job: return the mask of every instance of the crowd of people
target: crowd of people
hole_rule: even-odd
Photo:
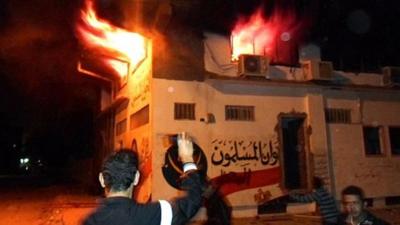
[[[152,225],[183,225],[190,221],[204,203],[208,206],[209,210],[207,214],[210,218],[204,223],[211,225],[231,225],[231,213],[227,206],[220,200],[216,201],[218,194],[214,188],[207,184],[205,177],[200,174],[193,159],[193,143],[187,135],[183,134],[177,137],[178,154],[183,166],[184,175],[180,179],[181,188],[186,191],[186,195],[171,201],[164,200],[143,204],[135,202],[132,198],[133,189],[139,182],[140,175],[138,157],[135,152],[129,149],[120,149],[106,159],[99,175],[99,181],[105,192],[106,197],[98,208],[86,217],[82,224],[87,225],[137,225],[141,224]],[[324,225],[387,225],[388,223],[378,218],[366,210],[366,204],[363,191],[359,186],[349,186],[344,189],[341,196],[343,212],[339,211],[335,199],[325,188],[322,179],[315,177],[313,181],[313,191],[308,193],[301,193],[287,192],[292,199],[301,202],[316,202],[319,208]],[[218,213],[218,209],[224,214]]]

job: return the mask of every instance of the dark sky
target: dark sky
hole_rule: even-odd
[[[323,51],[326,55],[327,59],[334,61],[338,67],[348,70],[358,71],[359,70],[374,71],[388,65],[396,66],[400,65],[400,57],[398,53],[400,49],[399,39],[400,37],[400,21],[397,19],[400,12],[400,5],[399,1],[389,0],[373,0],[361,1],[358,0],[354,1],[327,1],[322,6],[321,13],[316,24],[315,37],[320,41]]]
[[[79,47],[73,33],[74,19],[79,2],[69,1],[36,0],[20,1],[6,1],[2,0],[0,4],[0,48],[0,123],[3,130],[0,134],[1,152],[7,156],[9,147],[11,143],[25,144],[19,148],[26,150],[24,154],[39,154],[58,165],[62,165],[57,160],[62,159],[66,161],[68,155],[77,156],[88,149],[87,139],[91,134],[91,129],[93,118],[93,110],[96,106],[96,89],[92,83],[78,74],[75,68],[79,51]],[[0,155],[3,160],[8,157]]]
[[[89,147],[85,144],[90,135],[93,118],[93,111],[96,107],[96,85],[76,72],[76,64],[80,48],[74,34],[74,24],[82,0],[0,0],[0,121],[3,127],[12,127],[9,129],[23,130],[27,138],[38,151],[44,151],[51,155],[55,148],[68,155],[71,152],[78,154]],[[277,1],[245,0],[193,0],[183,1],[171,0],[174,10],[173,17],[191,26],[228,35],[238,17],[249,15],[257,8],[262,6],[267,16],[276,9],[283,10],[294,9],[299,19],[311,19],[314,25],[305,31],[306,39],[321,46],[323,59],[333,61],[337,69],[357,71],[378,71],[382,65],[400,65],[400,23],[398,17],[400,13],[400,2],[395,0],[281,0]],[[100,13],[117,24],[123,24],[124,18],[119,7],[124,1],[98,0]]]
[[[314,22],[312,27],[304,31],[307,37],[307,40],[319,45],[322,50],[322,55],[323,59],[333,61],[336,69],[349,70],[357,72],[364,71],[368,71],[373,72],[380,71],[380,67],[390,65],[400,65],[400,56],[398,53],[400,49],[400,21],[398,17],[400,14],[400,1],[389,0],[299,0],[262,1],[250,0],[246,1],[234,0],[217,0],[215,1],[209,0],[212,4],[206,7],[209,14],[205,16],[206,20],[206,27],[216,31],[228,33],[232,26],[238,15],[247,15],[262,4],[267,15],[276,10],[295,9],[299,19],[310,19]],[[221,9],[230,9],[229,13],[221,13]]]

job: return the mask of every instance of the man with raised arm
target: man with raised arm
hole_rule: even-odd
[[[183,165],[184,174],[181,179],[181,188],[186,191],[186,195],[173,201],[159,200],[160,201],[144,204],[140,204],[132,200],[132,191],[139,181],[140,174],[138,170],[138,159],[136,154],[130,150],[121,150],[107,158],[99,175],[99,180],[101,185],[105,190],[106,197],[100,206],[84,220],[83,225],[179,225],[184,224],[190,220],[196,213],[201,206],[202,202],[202,195],[204,187],[204,178],[198,174],[196,165],[193,160],[193,142],[184,134],[177,137],[178,153]]]

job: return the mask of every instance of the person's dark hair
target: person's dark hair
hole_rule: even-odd
[[[313,177],[313,187],[316,189],[322,188],[324,184],[323,180],[319,177],[315,177],[317,176]]]
[[[134,180],[135,175],[137,171],[138,163],[138,158],[136,153],[131,150],[127,149],[122,149],[109,156],[105,161],[102,168],[102,172],[104,180],[105,186],[112,191],[123,191],[129,188],[130,185]]]
[[[348,186],[342,190],[342,196],[347,195],[357,195],[362,202],[364,199],[364,194],[363,190],[359,187],[357,186],[351,185],[349,186]]]

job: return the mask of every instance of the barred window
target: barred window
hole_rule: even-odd
[[[127,119],[125,119],[121,121],[116,124],[116,134],[117,136],[120,135],[126,131],[127,127]]]
[[[253,121],[255,120],[254,111],[255,106],[244,106],[230,105],[226,105],[225,108],[225,120],[244,121]]]
[[[326,108],[325,110],[325,114],[326,122],[329,123],[351,123],[351,111],[350,109],[336,108]]]
[[[148,105],[146,106],[134,113],[130,115],[130,128],[131,130],[149,123],[149,107]]]
[[[175,103],[174,106],[174,119],[177,120],[195,120],[195,104],[193,103]]]

